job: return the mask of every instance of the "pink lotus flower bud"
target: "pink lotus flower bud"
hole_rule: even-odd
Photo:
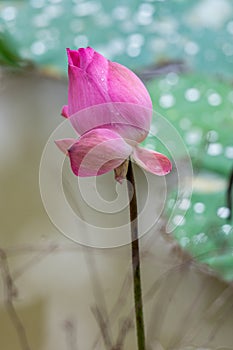
[[[69,156],[72,169],[75,175],[84,177],[104,174],[121,166],[129,157],[146,170],[157,175],[165,175],[171,171],[171,163],[167,157],[159,153],[141,148],[138,144],[145,139],[149,131],[152,115],[152,103],[148,91],[141,81],[132,71],[117,63],[108,60],[93,49],[89,47],[76,50],[67,49],[68,57],[69,89],[68,94],[68,106],[63,106],[62,115],[68,118],[80,137],[77,139],[67,139],[55,141],[58,147]],[[123,171],[115,171],[117,181],[122,181]]]
[[[152,103],[148,92],[141,80],[130,70],[119,64],[108,60],[89,46],[88,48],[81,48],[78,50],[73,50],[67,49],[68,59],[69,90],[68,93],[68,106],[63,107],[62,113],[65,117],[70,116],[83,109],[99,104],[114,102],[119,102],[130,103],[145,107],[145,108],[152,109]]]

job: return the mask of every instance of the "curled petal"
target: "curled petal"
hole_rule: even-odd
[[[152,173],[161,176],[168,174],[171,170],[172,169],[172,165],[169,159],[164,155],[160,153],[150,150],[139,147],[136,147],[133,152],[132,157],[139,166]]]
[[[68,105],[64,105],[62,109],[61,114],[63,117],[68,118],[69,117],[68,110]]]
[[[66,139],[56,140],[55,143],[58,147],[63,153],[68,154],[68,149],[77,141],[76,139],[68,138]]]
[[[125,142],[123,138],[117,133],[111,130],[101,128],[103,129],[94,129],[81,136],[78,141],[75,142],[68,151],[72,169],[75,175],[82,177],[95,176],[101,175],[110,171],[116,168],[128,158],[132,151],[132,147]]]

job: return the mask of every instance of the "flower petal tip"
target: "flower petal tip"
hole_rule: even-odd
[[[57,146],[64,154],[68,155],[68,150],[76,141],[76,140],[71,138],[67,138],[67,139],[56,140],[54,141]]]
[[[68,105],[64,105],[62,109],[61,114],[63,117],[68,118],[69,117],[68,112]]]
[[[151,150],[140,148],[142,147],[137,147],[134,151],[132,155],[132,157],[138,165],[145,169],[147,171],[151,173],[159,176],[163,176],[166,175],[171,172],[172,168],[172,164],[170,160],[164,155],[160,153]]]

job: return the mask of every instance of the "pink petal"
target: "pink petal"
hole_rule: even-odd
[[[84,70],[86,69],[86,68],[92,60],[93,56],[95,52],[93,48],[88,47],[86,48],[81,48],[78,50],[71,50],[68,48],[67,47],[68,64],[71,65],[75,66]]]
[[[69,112],[69,116],[81,110],[94,105],[105,103],[110,101],[107,89],[107,82],[108,60],[104,57],[90,48],[85,49],[80,49],[77,51],[67,50],[68,54],[69,68],[68,66],[69,82],[68,100]]]
[[[133,152],[132,157],[134,159],[137,164],[149,172],[161,176],[168,174],[171,170],[172,169],[172,165],[169,159],[164,155],[160,153],[150,150],[139,147],[136,147]]]
[[[63,153],[68,154],[68,149],[77,141],[76,139],[68,138],[66,139],[56,140],[55,143],[58,147]]]
[[[108,78],[108,90],[111,102],[120,102],[133,103],[138,105],[143,106],[149,109],[152,109],[152,102],[149,94],[146,88],[140,79],[130,70],[124,66],[115,62],[109,61]]]
[[[80,139],[74,143],[68,151],[72,169],[75,175],[82,177],[97,176],[108,172],[116,168],[128,158],[132,151],[132,147],[123,140],[119,134],[111,130],[105,129],[94,129],[80,137]]]
[[[61,114],[63,117],[68,118],[69,117],[68,110],[68,105],[64,105],[62,109]]]
[[[95,105],[105,103],[106,101],[105,91],[101,87],[93,78],[87,74],[87,72],[79,68],[73,66],[69,66],[68,70],[69,78],[68,101],[69,115],[72,115],[77,112],[81,110],[89,107]]]
[[[95,128],[107,128],[115,131],[120,134],[124,138],[139,143],[145,139],[149,131],[152,114],[152,110],[132,103],[105,103],[82,110],[71,116],[69,120],[76,131],[81,135]]]
[[[139,143],[147,136],[152,115],[152,104],[150,96],[146,88],[139,78],[129,69],[117,63],[109,61],[103,56],[89,47],[85,49],[73,50],[67,49],[69,67],[68,71],[69,75],[68,110],[67,114],[72,115],[83,109],[97,105],[107,103],[123,103],[113,107],[114,111],[119,115],[118,119],[121,124],[125,123],[130,126],[131,130],[127,127],[127,137],[131,137],[132,131],[135,136],[132,137]],[[117,120],[112,119],[106,114],[110,113],[104,113],[104,118],[107,116],[108,120],[101,121],[102,116],[96,114],[94,121],[98,124],[96,127],[110,123],[115,124]],[[134,130],[132,128],[140,129],[139,134]],[[143,112],[139,109],[144,107]],[[79,130],[77,131],[82,134],[83,132]],[[147,130],[146,133],[140,131]],[[89,130],[93,127],[89,126]]]

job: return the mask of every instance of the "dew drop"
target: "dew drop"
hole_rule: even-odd
[[[217,132],[214,130],[209,130],[211,131],[207,132],[206,137],[207,141],[210,142],[215,142],[217,141],[219,137]]]
[[[202,131],[198,129],[194,129],[186,133],[185,138],[186,143],[189,145],[194,145],[198,144],[201,140],[202,136]]]
[[[225,154],[226,158],[231,159],[233,159],[233,146],[229,146],[225,148]]]
[[[226,224],[222,226],[222,231],[227,235],[231,232],[232,228],[232,226],[228,224]]]
[[[230,21],[227,25],[227,29],[229,33],[233,35],[233,21]]]
[[[140,25],[149,25],[152,23],[153,19],[152,14],[153,16],[154,10],[155,10],[153,5],[146,3],[144,3],[139,6],[138,14],[137,12],[136,17],[136,22]]]
[[[173,223],[177,226],[183,226],[185,223],[185,218],[181,215],[176,215],[173,219]]]
[[[46,16],[47,16],[52,19],[55,18],[60,17],[63,13],[63,7],[61,6],[51,5],[46,7]]]
[[[191,204],[190,200],[186,198],[183,198],[179,206],[180,209],[183,210],[188,210]]]
[[[181,246],[184,247],[185,247],[190,243],[190,239],[187,237],[182,237],[179,241]]]
[[[125,20],[129,17],[130,12],[128,7],[124,6],[119,6],[115,8],[114,8],[112,12],[112,17],[115,19],[120,21]]]
[[[153,137],[157,135],[158,133],[158,128],[155,124],[151,124],[148,137]]]
[[[227,219],[229,217],[230,213],[230,209],[226,207],[221,207],[217,210],[217,214],[220,218],[225,219]]]
[[[221,96],[217,93],[211,93],[208,97],[208,103],[213,106],[217,106],[221,104],[222,100]]]
[[[198,214],[202,214],[205,210],[205,206],[204,203],[198,202],[196,203],[195,203],[193,207],[194,211]]]
[[[212,143],[208,145],[207,153],[211,156],[216,156],[220,155],[223,151],[223,146],[219,143]]]
[[[191,89],[186,90],[185,94],[185,98],[189,101],[191,102],[195,102],[199,100],[200,96],[200,91],[198,89],[194,88],[189,88]]]
[[[171,108],[175,103],[175,99],[173,95],[169,94],[164,94],[166,95],[162,95],[159,100],[159,103],[162,108]]]
[[[41,14],[39,15],[38,15],[34,17],[33,16],[32,22],[35,27],[41,28],[49,26],[49,18],[46,16]]]
[[[64,0],[49,0],[50,3],[55,4],[60,3]]]
[[[202,232],[198,234],[194,236],[193,236],[192,240],[194,244],[198,244],[207,242],[208,238],[204,232]]]
[[[138,33],[134,33],[136,34],[131,34],[128,39],[129,40],[129,44],[132,46],[139,47],[143,45],[145,40],[143,35]]]
[[[5,6],[1,12],[1,15],[4,20],[7,21],[11,21],[15,19],[17,14],[17,9],[15,7],[11,6],[7,6],[6,8]]]
[[[179,76],[175,73],[173,72],[171,72],[167,74],[166,79],[166,80],[169,85],[175,85],[177,84],[179,80]]]
[[[31,7],[36,8],[36,9],[43,8],[45,5],[45,0],[30,0],[30,3]]]
[[[126,50],[126,51],[128,55],[128,56],[132,57],[136,57],[140,55],[141,51],[141,48],[140,47],[136,47],[133,45],[129,45]]]
[[[86,16],[90,16],[96,14],[101,8],[101,4],[95,1],[88,1],[81,3],[76,3],[78,4],[74,7],[73,12],[75,15],[81,17]]]
[[[34,42],[31,46],[31,52],[35,55],[43,55],[47,50],[45,45],[44,42],[40,41],[36,41],[38,42]]]
[[[197,54],[199,51],[199,46],[194,42],[191,41],[189,42],[185,45],[184,49],[187,54],[192,56]]]

